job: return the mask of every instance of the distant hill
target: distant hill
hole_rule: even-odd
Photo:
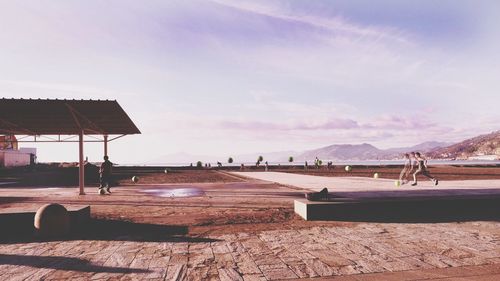
[[[402,153],[406,152],[417,151],[425,153],[428,158],[447,158],[466,159],[470,157],[480,157],[486,155],[495,155],[500,159],[500,130],[492,133],[473,138],[454,144],[430,141],[409,147],[403,147],[384,149],[380,149],[368,143],[358,144],[337,144],[311,150],[301,152],[291,151],[287,151],[222,156],[193,155],[186,153],[179,153],[161,156],[149,162],[148,164],[157,163],[194,163],[199,160],[205,163],[215,163],[220,160],[225,166],[228,157],[232,156],[236,163],[254,163],[259,155],[264,156],[264,161],[277,162],[287,162],[289,156],[294,156],[294,162],[312,161],[317,157],[323,160],[374,160],[381,159],[385,160],[400,159]]]
[[[500,131],[496,131],[489,134],[482,135],[445,147],[433,150],[429,155],[434,158],[445,158],[466,159],[470,157],[474,157],[488,155],[496,155],[497,159],[500,158]]]
[[[402,153],[409,152],[413,151],[426,152],[432,151],[439,148],[446,147],[452,145],[452,143],[443,142],[429,141],[410,147],[408,147],[392,148],[385,150],[389,152]]]
[[[199,155],[191,154],[184,152],[180,152],[178,153],[168,154],[157,157],[146,162],[145,164],[152,165],[159,165],[168,163],[169,164],[187,164],[191,163],[196,164],[197,161],[201,161],[204,163],[215,163],[218,161],[222,161],[226,162],[227,158],[223,159],[208,155]]]
[[[316,157],[328,160],[365,160],[388,159],[395,159],[401,157],[401,153],[414,151],[418,151],[426,153],[435,149],[449,145],[449,143],[435,142],[426,142],[414,146],[385,149],[380,149],[370,144],[365,143],[357,145],[346,144],[334,145],[307,151],[301,154],[296,157],[298,161],[312,160]]]
[[[357,160],[376,159],[388,156],[386,152],[377,148],[370,144],[364,143],[363,144],[355,145],[348,144],[332,145],[325,147],[317,149],[307,151],[297,156],[296,158],[301,161],[308,160],[312,160],[317,157],[321,159],[334,160]]]

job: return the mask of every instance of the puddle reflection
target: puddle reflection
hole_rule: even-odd
[[[172,189],[148,189],[142,190],[142,192],[150,194],[154,196],[163,197],[191,197],[202,196],[205,194],[201,189],[197,188],[176,188]]]

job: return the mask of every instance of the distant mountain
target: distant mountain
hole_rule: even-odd
[[[272,163],[281,162],[287,162],[290,156],[294,156],[294,162],[312,161],[317,157],[323,160],[374,160],[381,159],[388,160],[401,158],[401,154],[405,152],[417,151],[425,153],[428,158],[451,158],[466,159],[470,157],[489,155],[495,155],[500,159],[500,130],[492,133],[469,139],[459,143],[454,144],[430,141],[409,147],[403,147],[384,149],[380,149],[368,143],[358,144],[338,144],[301,152],[293,151],[287,151],[233,155],[220,156],[194,155],[186,153],[179,153],[164,155],[146,163],[149,164],[196,163],[196,161],[200,161],[213,164],[220,161],[225,165],[229,156],[233,158],[236,163],[255,163],[259,155],[264,156],[264,161],[268,161]]]
[[[406,147],[392,148],[385,150],[385,151],[397,153],[402,153],[409,152],[413,151],[426,152],[432,151],[438,148],[446,147],[451,145],[454,143],[443,142],[429,141],[410,147]]]
[[[426,153],[435,149],[449,145],[449,143],[437,142],[425,142],[411,147],[404,147],[384,149],[380,149],[370,144],[365,143],[357,145],[345,144],[337,145],[333,145],[317,149],[307,151],[297,156],[297,160],[301,161],[312,160],[316,157],[328,160],[366,160],[389,159],[401,158],[401,153],[414,151],[418,151]]]
[[[224,156],[202,155],[197,155],[184,152],[168,154],[163,155],[149,161],[144,164],[152,165],[157,164],[157,165],[168,164],[187,164],[191,163],[196,164],[197,161],[201,161],[204,163],[208,163],[215,164],[218,160],[225,165],[229,157],[232,157],[235,163],[255,163],[260,155],[264,157],[264,161],[275,162],[287,162],[289,157],[297,155],[301,152],[293,151],[281,151],[279,152],[257,153],[244,154],[228,155]]]
[[[469,139],[463,141],[449,146],[437,149],[432,151],[429,155],[435,158],[445,158],[466,159],[470,157],[475,157],[489,155],[495,155],[498,160],[500,157],[500,131],[496,131],[489,134],[482,135]]]
[[[333,145],[317,149],[307,151],[301,154],[296,157],[298,161],[312,160],[317,157],[321,159],[336,160],[356,160],[377,159],[381,157],[381,156],[386,157],[386,152],[366,143],[362,144],[356,145],[347,144]]]
[[[226,162],[227,158],[224,159],[213,156],[205,155],[196,155],[183,152],[168,154],[157,157],[145,163],[149,165],[176,164],[186,164],[193,163],[194,166],[198,160],[204,163],[215,163],[218,161],[222,161]]]

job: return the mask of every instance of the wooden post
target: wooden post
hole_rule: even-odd
[[[84,159],[83,142],[83,138],[84,134],[83,129],[79,134],[79,194],[81,195],[85,195],[84,188]]]

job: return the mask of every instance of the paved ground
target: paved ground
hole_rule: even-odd
[[[142,280],[268,280],[310,278],[333,278],[340,280],[500,280],[500,221],[456,222],[428,224],[307,222],[282,215],[291,212],[293,199],[303,195],[301,189],[288,188],[256,180],[240,183],[127,186],[116,188],[112,196],[98,196],[92,188],[87,189],[88,196],[76,196],[77,188],[0,188],[0,209],[16,209],[54,201],[66,204],[90,204],[103,227],[110,223],[106,231],[120,226],[116,221],[127,220],[135,232],[113,231],[108,235],[82,235],[54,241],[37,241],[33,238],[0,242],[0,280]],[[395,189],[390,180],[357,179],[341,179],[350,186],[374,185],[382,191]],[[185,226],[189,232],[168,232],[150,236],[148,231],[160,227],[167,229],[173,225]],[[470,181],[466,190],[488,190]],[[194,197],[174,197],[187,189],[195,193]],[[252,175],[272,176],[276,173],[252,173]],[[481,181],[484,185],[499,184],[495,181]],[[328,178],[333,185],[338,186],[337,178]],[[203,228],[203,232],[192,232],[191,228]],[[434,189],[427,182],[422,188]],[[209,231],[218,228],[216,232]]]
[[[353,227],[314,227],[310,229],[263,231],[255,235],[246,233],[213,236],[202,239],[173,238],[168,241],[145,242],[129,239],[125,236],[115,240],[81,240],[4,244],[0,246],[0,280],[61,280],[78,277],[82,280],[102,280],[112,278],[128,280],[138,279],[169,280],[270,280],[344,275],[367,278],[373,273],[409,271],[414,273],[406,276],[407,280],[411,277],[437,278],[450,275],[443,271],[432,275],[433,269],[442,268],[463,267],[462,271],[454,271],[454,275],[465,276],[470,273],[466,266],[483,265],[482,270],[473,274],[475,281],[479,275],[491,278],[500,278],[500,223],[470,223],[455,224],[364,224]]]
[[[449,195],[474,195],[495,194],[500,195],[500,180],[473,180],[451,181],[441,181],[438,186],[434,186],[431,181],[420,181],[417,186],[412,186],[408,184],[397,187],[394,184],[394,180],[386,179],[377,179],[362,177],[327,177],[275,172],[232,172],[232,174],[249,178],[282,184],[308,190],[318,191],[325,187],[332,193],[337,193],[357,198],[368,197],[406,196]]]

